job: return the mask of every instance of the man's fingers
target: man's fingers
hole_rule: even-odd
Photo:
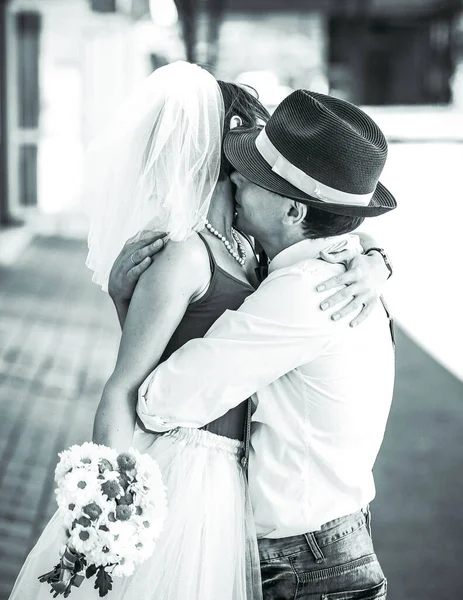
[[[135,243],[135,239],[138,235],[139,234],[135,234],[135,235],[127,239],[124,245],[125,246],[127,246],[131,244]]]
[[[128,271],[128,276],[135,280],[139,280],[138,279],[143,272],[147,270],[147,269],[151,264],[151,259],[148,255],[148,257],[144,258],[140,263]]]
[[[139,237],[141,241],[146,240],[146,241],[158,239],[165,237],[167,234],[166,232],[149,230],[143,230],[139,233]]]
[[[147,248],[151,254],[155,254],[164,248],[164,247],[167,242],[166,238],[164,237],[157,240],[150,244]]]
[[[139,249],[151,244],[158,240],[165,238],[167,234],[163,232],[144,231],[137,234],[125,242],[125,246],[131,246],[135,249]]]
[[[151,257],[157,253],[162,250],[165,244],[165,238],[160,238],[155,241],[132,252],[130,260],[135,265],[140,264],[146,257]]]

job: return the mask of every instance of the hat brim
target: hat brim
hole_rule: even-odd
[[[348,216],[372,217],[381,215],[397,207],[395,199],[385,186],[378,182],[375,192],[369,204],[365,206],[351,205],[324,202],[303,192],[272,171],[269,165],[258,152],[255,142],[262,128],[256,128],[244,130],[238,128],[231,131],[224,140],[224,151],[227,158],[234,168],[245,177],[257,185],[277,194],[305,203],[331,213]]]

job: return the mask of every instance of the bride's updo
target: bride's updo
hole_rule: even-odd
[[[257,92],[252,88],[247,86],[243,86],[235,83],[218,80],[217,82],[220,88],[223,98],[225,114],[224,118],[223,139],[227,135],[230,130],[230,121],[233,116],[238,116],[242,119],[242,128],[251,128],[261,124],[265,124],[270,117],[270,113],[259,101]],[[230,174],[234,170],[222,151],[221,164],[221,176]]]

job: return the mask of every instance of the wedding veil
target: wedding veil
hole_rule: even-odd
[[[192,232],[203,228],[214,188],[219,177],[224,113],[223,101],[219,86],[212,75],[198,66],[184,62],[177,62],[158,69],[147,78],[126,103],[108,129],[91,144],[87,153],[83,201],[90,220],[87,265],[94,272],[93,281],[106,290],[110,271],[115,259],[126,241],[142,230],[165,231],[171,240],[184,241]]]

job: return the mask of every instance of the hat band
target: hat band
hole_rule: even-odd
[[[370,202],[374,194],[374,189],[371,193],[365,194],[353,194],[332,188],[316,180],[294,165],[281,154],[269,139],[264,127],[254,142],[259,153],[276,174],[301,191],[324,202],[357,206],[367,206]]]

